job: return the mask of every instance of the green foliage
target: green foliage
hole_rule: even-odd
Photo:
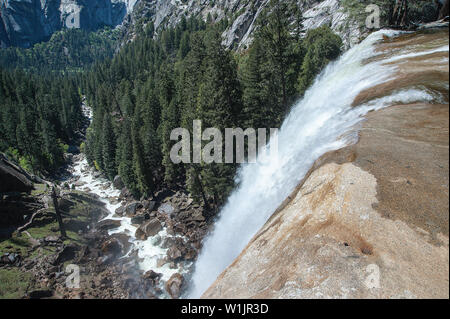
[[[61,150],[63,153],[67,153],[69,148],[69,145],[63,143],[59,143],[59,145],[61,149]]]
[[[221,129],[236,127],[270,128],[279,126],[293,101],[300,97],[325,65],[340,54],[341,40],[326,27],[311,31],[303,38],[303,17],[296,1],[271,0],[259,17],[254,41],[246,53],[236,54],[222,46],[221,34],[230,23],[231,15],[218,22],[216,16],[210,15],[207,22],[197,18],[182,18],[178,25],[156,33],[154,26],[147,17],[141,18],[136,25],[137,39],[123,46],[115,56],[111,57],[118,33],[107,29],[94,33],[77,30],[67,30],[56,33],[49,42],[36,45],[30,49],[7,49],[0,52],[0,64],[12,69],[20,66],[30,73],[0,69],[0,151],[5,151],[28,170],[38,172],[50,171],[61,164],[76,131],[82,127],[80,92],[84,93],[93,109],[93,121],[86,134],[86,141],[80,147],[90,164],[111,179],[120,174],[125,184],[134,196],[150,196],[163,187],[186,187],[196,199],[203,202],[214,211],[222,205],[235,185],[236,165],[218,163],[174,164],[170,158],[170,151],[176,142],[169,139],[173,128],[184,127],[192,134],[192,120],[201,119],[203,128],[214,127]],[[48,76],[44,73],[70,72],[84,69],[91,65],[91,71],[77,74],[76,81],[70,76]],[[248,6],[254,7],[254,0],[248,2]],[[39,71],[40,76],[29,75]]]
[[[67,77],[47,77],[30,75],[20,71],[8,71],[0,68],[0,151],[6,152],[26,169],[33,172],[47,172],[54,169],[63,162],[63,155],[76,132],[81,126],[83,118],[80,107],[81,103],[75,82]]]
[[[84,142],[83,141],[80,145],[80,150],[82,153],[86,153],[86,143]]]
[[[103,118],[102,135],[102,139],[101,143],[102,147],[102,152],[104,167],[104,169],[108,178],[113,179],[117,173],[115,162],[116,144],[116,140],[111,121],[110,113],[106,113]]]
[[[16,299],[20,298],[24,296],[28,288],[31,284],[32,274],[21,271],[20,269],[13,268],[11,269],[0,269],[0,299]]]
[[[341,41],[340,37],[333,33],[329,27],[325,26],[309,31],[304,41],[304,45],[306,52],[306,54],[301,67],[301,72],[298,79],[298,90],[300,94],[303,94],[313,81],[316,75],[332,60],[336,59],[341,52],[342,41]]]
[[[244,88],[244,113],[246,118],[250,120],[247,125],[254,127],[275,127],[279,126],[289,107],[297,96],[295,84],[304,54],[303,44],[301,39],[303,18],[295,1],[288,1],[272,0],[259,16],[258,25],[258,30],[255,35],[255,40],[249,50],[247,62],[242,67],[241,77]]]
[[[43,73],[56,72],[61,73],[74,72],[78,72],[96,62],[101,61],[112,56],[117,45],[118,41],[118,31],[107,28],[94,32],[90,32],[80,29],[67,29],[54,33],[49,41],[39,43],[28,49],[12,47],[0,50],[0,66],[4,68],[11,69],[21,68],[34,73]]]

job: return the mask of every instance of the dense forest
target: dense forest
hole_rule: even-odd
[[[31,75],[22,71],[8,71],[0,68],[0,151],[4,152],[26,169],[34,173],[40,173],[49,174],[64,162],[63,154],[67,149],[75,134],[81,126],[83,118],[80,107],[81,101],[75,81],[66,77],[50,78]]]
[[[12,70],[18,68],[34,73],[44,74],[55,73],[68,73],[79,72],[89,67],[95,62],[102,61],[113,56],[117,46],[119,37],[119,31],[108,28],[103,29],[95,32],[90,32],[80,29],[67,29],[54,33],[49,41],[45,42],[39,43],[28,49],[16,47],[11,47],[0,50],[0,67]]]
[[[152,24],[148,24],[133,42],[123,47],[115,57],[95,66],[92,71],[83,75],[82,89],[94,111],[94,120],[88,131],[87,140],[83,148],[91,164],[106,174],[110,179],[119,174],[130,191],[136,196],[149,196],[162,187],[185,187],[212,212],[222,205],[235,184],[236,165],[214,163],[186,164],[173,164],[168,155],[175,141],[170,141],[170,133],[174,128],[183,127],[192,132],[192,120],[199,119],[204,127],[226,128],[241,127],[265,128],[278,127],[294,101],[302,95],[321,69],[340,54],[341,39],[327,27],[310,30],[307,35],[302,34],[302,15],[293,1],[272,1],[259,18],[257,31],[252,46],[245,52],[236,53],[225,48],[222,44],[221,34],[227,22],[209,23],[196,18],[184,19],[175,27],[155,35]]]

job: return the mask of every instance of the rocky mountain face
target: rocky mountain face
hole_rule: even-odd
[[[28,47],[38,42],[48,39],[54,32],[64,28],[80,28],[88,30],[95,30],[106,25],[114,27],[123,24],[128,27],[133,25],[144,18],[153,21],[157,30],[167,26],[172,26],[179,22],[182,16],[201,16],[206,20],[208,16],[216,22],[226,17],[229,21],[230,25],[224,33],[224,43],[227,47],[245,49],[251,42],[256,20],[269,0],[231,0],[217,1],[195,0],[162,0],[158,1],[148,0],[63,0],[2,0],[0,6],[0,43],[1,47],[15,46]],[[346,47],[359,41],[360,31],[355,23],[349,23],[347,15],[342,11],[341,0],[299,0],[305,19],[305,29],[315,28],[325,24],[329,26],[343,38]],[[127,17],[130,12],[134,13]]]
[[[197,0],[47,0],[2,0],[0,6],[0,47],[15,46],[28,47],[37,42],[42,41],[50,37],[52,33],[63,28],[78,27],[89,30],[94,30],[106,25],[115,27],[119,25],[123,26],[129,40],[133,38],[136,24],[153,22],[156,30],[177,24],[183,16],[201,16],[205,21],[208,17],[214,21],[219,21],[227,17],[229,24],[228,28],[223,32],[224,43],[227,47],[237,49],[245,49],[251,42],[257,19],[264,7],[268,4],[269,0],[225,0],[219,1]],[[359,42],[369,30],[361,28],[359,24],[351,18],[344,8],[342,0],[297,0],[305,19],[304,23],[305,31],[323,25],[327,25],[342,38],[346,49]]]
[[[255,28],[257,19],[264,7],[268,4],[269,0],[226,0],[220,1],[198,0],[162,0],[158,1],[140,0],[131,18],[132,21],[136,21],[145,16],[150,16],[154,24],[156,30],[163,28],[168,25],[172,26],[176,24],[181,20],[182,16],[201,16],[205,20],[209,17],[214,21],[220,21],[226,17],[230,24],[223,34],[224,43],[228,48],[245,49],[252,42],[252,35]],[[328,25],[343,38],[344,43],[347,48],[353,44],[358,42],[361,35],[361,33],[356,23],[349,22],[348,17],[343,11],[341,0],[299,0],[298,2],[302,10],[305,21],[304,25],[306,30],[324,25]]]
[[[54,32],[64,28],[80,28],[88,30],[95,30],[103,26],[116,26],[121,24],[126,14],[132,10],[137,0],[27,0],[2,0],[0,6],[0,47],[6,47],[11,46],[28,47],[38,42],[48,39]]]

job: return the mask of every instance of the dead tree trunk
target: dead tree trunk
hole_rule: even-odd
[[[449,16],[449,0],[445,0],[441,9],[440,10],[438,19],[444,19],[444,18]]]
[[[390,21],[391,26],[401,27],[405,27],[409,24],[408,17],[408,4],[407,0],[396,0],[395,5],[393,9],[392,14]]]
[[[62,218],[58,205],[58,197],[57,195],[55,186],[53,186],[52,189],[52,193],[51,195],[53,202],[55,210],[56,218],[58,222],[62,238],[66,238],[67,237]]]

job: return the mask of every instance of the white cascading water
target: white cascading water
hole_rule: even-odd
[[[239,185],[231,195],[223,208],[212,232],[205,240],[202,251],[196,263],[187,297],[192,298],[199,298],[219,275],[240,253],[277,208],[295,188],[318,158],[327,152],[341,148],[357,140],[357,134],[352,128],[362,120],[362,116],[371,110],[379,109],[397,103],[407,103],[419,101],[429,101],[434,98],[424,90],[414,89],[400,91],[357,107],[352,107],[352,102],[359,93],[391,78],[397,69],[394,64],[386,65],[386,60],[366,63],[366,59],[376,57],[375,44],[385,36],[389,37],[400,33],[396,31],[382,30],[369,35],[365,40],[342,55],[339,60],[328,65],[318,77],[302,99],[295,104],[279,130],[278,139],[278,155],[257,163],[242,166],[238,174]],[[395,59],[401,59],[417,53],[399,52]],[[437,49],[448,51],[448,45]],[[421,51],[417,55],[431,53]]]
[[[80,183],[75,188],[82,191],[87,189],[88,192],[99,196],[100,200],[105,203],[105,208],[109,214],[102,219],[105,220],[117,220],[121,222],[121,226],[108,231],[109,235],[120,233],[130,236],[129,242],[131,243],[132,247],[128,254],[136,249],[140,259],[139,266],[144,272],[150,270],[156,271],[162,275],[162,281],[159,288],[163,288],[163,282],[167,281],[174,273],[180,273],[184,274],[188,272],[190,263],[181,263],[178,268],[172,267],[167,263],[161,266],[157,261],[165,257],[167,252],[167,248],[163,248],[153,241],[157,235],[161,239],[181,236],[175,235],[169,235],[165,226],[156,236],[146,240],[138,240],[135,236],[137,226],[132,224],[130,217],[124,216],[119,216],[115,214],[116,209],[123,204],[116,200],[111,202],[111,199],[117,199],[121,191],[114,188],[106,178],[99,177],[95,177],[84,154],[79,155],[73,165],[73,169],[71,178],[73,182]],[[93,116],[92,109],[83,104],[82,108],[85,116],[91,121]],[[163,293],[162,298],[169,296]]]

